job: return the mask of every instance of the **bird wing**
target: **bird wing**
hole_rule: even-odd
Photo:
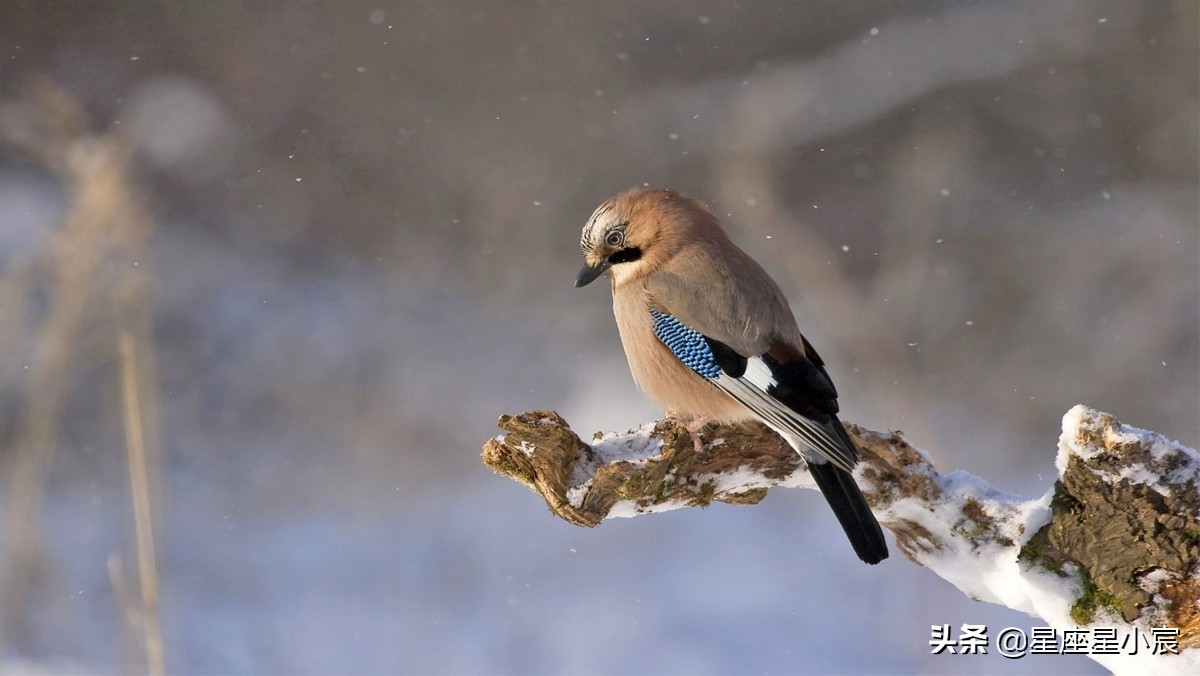
[[[829,462],[850,472],[857,461],[857,453],[837,418],[836,392],[820,358],[803,337],[804,354],[778,340],[761,354],[743,355],[732,347],[689,326],[671,314],[651,308],[655,335],[683,363],[751,411],[769,427],[784,437],[796,450],[811,449],[817,456],[808,458],[816,463]]]
[[[777,336],[798,346],[800,335],[784,294],[759,264],[731,243],[725,241],[724,246],[702,245],[689,246],[674,257],[667,266],[654,272],[645,280],[645,289],[654,307],[675,317],[688,326],[710,338],[721,342],[743,355],[758,355],[769,349],[772,339]]]

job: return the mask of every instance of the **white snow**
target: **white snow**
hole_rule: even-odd
[[[650,423],[623,434],[605,433],[595,438],[591,444],[598,464],[605,465],[620,461],[630,462],[636,465],[644,464],[647,460],[657,457],[661,454],[662,440],[652,436],[654,424]]]
[[[932,508],[911,499],[896,501],[881,518],[882,522],[908,521],[921,525],[932,534],[931,541],[943,545],[940,550],[918,553],[919,562],[973,598],[1006,606],[1046,620],[1047,625],[1059,630],[1079,629],[1070,616],[1070,608],[1082,592],[1077,577],[1031,570],[1017,560],[1019,548],[1049,520],[1053,486],[1041,498],[1026,500],[995,490],[984,481],[962,472],[954,472],[939,479],[944,497]],[[1145,645],[1136,654],[1090,655],[1094,660],[1117,674],[1200,674],[1200,649],[1183,650],[1181,655],[1151,655]],[[1081,429],[1093,433],[1099,429],[1099,413],[1078,405],[1065,414],[1056,465],[1061,475],[1071,454],[1088,459],[1099,452],[1081,443]],[[1188,460],[1171,480],[1195,480],[1200,474],[1200,458],[1195,451],[1170,442],[1156,434],[1124,426],[1108,438],[1113,441],[1147,443],[1156,462],[1170,455],[1183,454]],[[1014,546],[978,545],[954,530],[967,500],[974,499],[993,520],[996,531],[1014,539]],[[1162,613],[1149,612],[1131,625],[1117,617],[1099,615],[1091,627],[1115,627],[1118,642],[1145,640],[1152,632],[1154,616]],[[1166,494],[1154,471],[1145,467],[1106,479],[1113,481],[1127,478],[1139,480]],[[1151,581],[1161,583],[1161,574]]]
[[[661,454],[662,440],[651,436],[655,425],[651,423],[625,433],[606,433],[598,435],[592,442],[592,455],[582,457],[575,463],[566,496],[570,504],[576,508],[582,507],[583,501],[589,491],[598,467],[619,462],[627,462],[635,466],[644,465],[648,460]],[[617,516],[615,507],[610,511],[609,517]],[[627,516],[636,516],[635,512]]]
[[[1139,464],[1123,468],[1119,474],[1101,473],[1102,477],[1110,483],[1125,479],[1135,483],[1143,484],[1168,497],[1172,494],[1169,486],[1163,483],[1195,485],[1200,479],[1200,453],[1167,439],[1159,434],[1122,425],[1121,429],[1103,433],[1105,445],[1140,445],[1150,448],[1151,466]],[[1083,441],[1083,433],[1092,438],[1103,431],[1096,412],[1078,404],[1064,415],[1056,466],[1060,474],[1065,471],[1069,458],[1073,455],[1087,460],[1105,452],[1104,446],[1090,446]]]

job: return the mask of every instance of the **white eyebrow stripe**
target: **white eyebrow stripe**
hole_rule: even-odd
[[[613,204],[610,202],[604,204],[597,208],[590,220],[590,224],[594,224],[599,217],[609,211],[613,208]]]
[[[607,202],[596,209],[583,231],[581,238],[580,245],[581,250],[587,251],[594,244],[597,228],[599,224],[600,218],[612,210],[615,205],[611,202]]]

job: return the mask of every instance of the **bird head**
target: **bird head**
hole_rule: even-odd
[[[624,192],[602,203],[588,220],[581,234],[580,247],[585,263],[575,282],[576,287],[585,286],[607,272],[616,285],[648,275],[673,256],[695,229],[703,227],[720,229],[715,217],[697,201],[669,190],[639,188]]]

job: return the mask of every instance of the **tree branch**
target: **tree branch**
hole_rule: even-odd
[[[1034,615],[1061,629],[1098,623],[1130,632],[1164,626],[1179,628],[1178,646],[1185,656],[1165,655],[1171,669],[1199,663],[1200,637],[1200,453],[1155,434],[1123,425],[1113,417],[1078,405],[1066,414],[1056,462],[1060,477],[1044,496],[1030,500],[1007,494],[964,472],[938,473],[925,453],[909,445],[898,433],[878,433],[848,423],[847,429],[863,453],[855,475],[882,526],[890,530],[901,553],[935,572],[975,599],[997,603]],[[770,430],[756,423],[715,426],[702,431],[699,451],[685,427],[668,418],[623,434],[597,434],[590,445],[582,441],[556,412],[534,412],[499,418],[506,433],[486,442],[482,461],[494,470],[524,484],[543,497],[554,514],[576,525],[594,527],[607,518],[626,517],[712,503],[755,504],[773,486],[815,488],[798,455]],[[1092,656],[1110,669],[1126,655]]]

